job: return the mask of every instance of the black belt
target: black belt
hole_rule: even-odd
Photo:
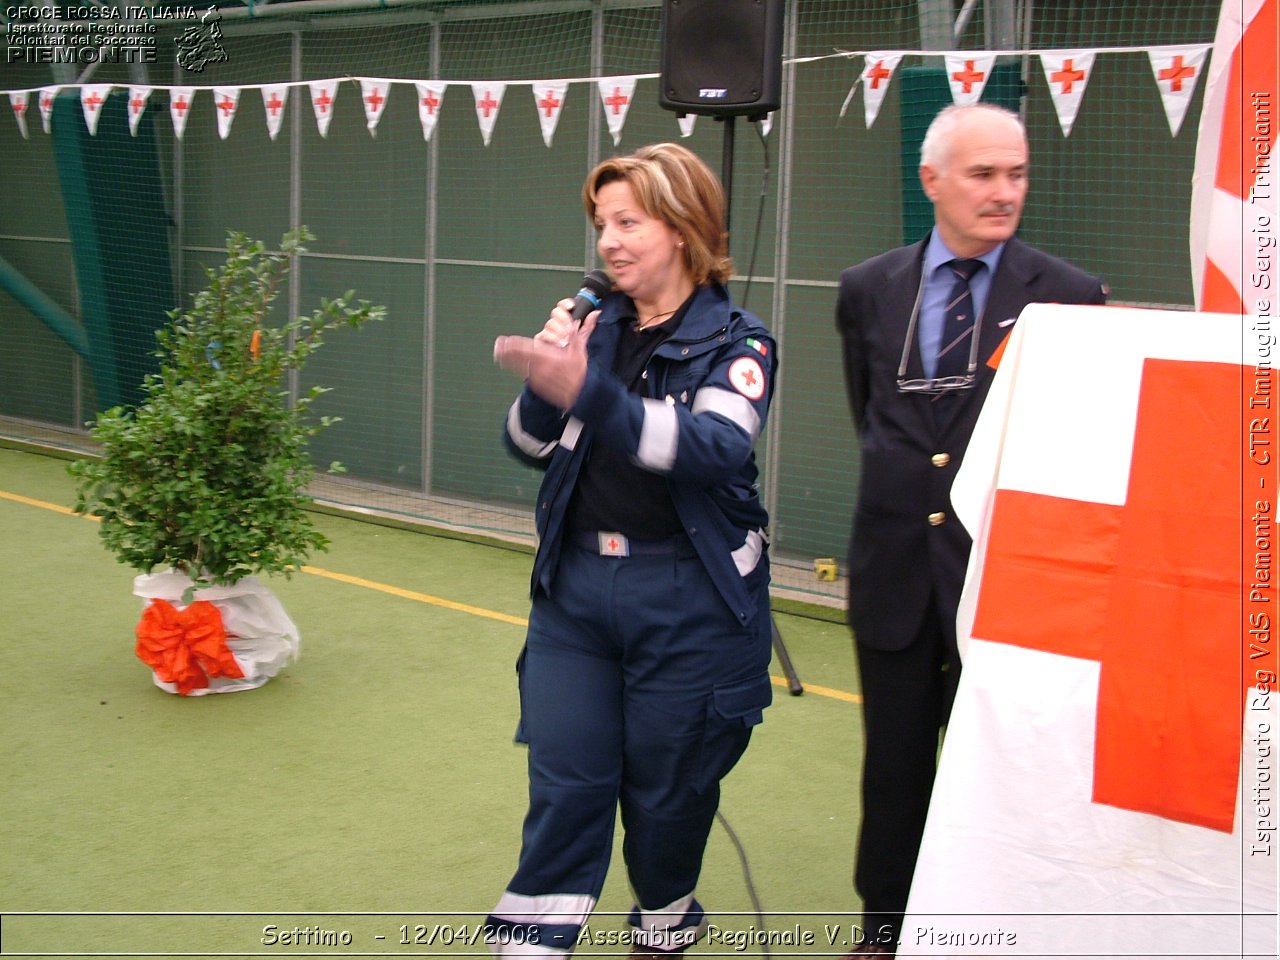
[[[689,557],[696,556],[696,552],[688,535],[681,534],[661,540],[637,540],[612,531],[573,531],[566,536],[570,544],[586,551],[608,557],[660,556]]]

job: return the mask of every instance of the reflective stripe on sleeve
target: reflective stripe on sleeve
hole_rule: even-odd
[[[643,418],[639,443],[634,462],[643,467],[659,472],[669,472],[675,464],[678,442],[678,421],[675,408],[662,400],[645,398],[643,402]]]
[[[508,436],[517,447],[527,455],[537,459],[544,459],[550,456],[556,445],[556,441],[544,441],[525,432],[522,426],[519,413],[520,401],[518,397],[509,409],[506,424]]]
[[[560,437],[560,444],[570,451],[574,450],[577,442],[582,432],[584,425],[578,418],[570,416],[567,421]]]
[[[761,425],[760,417],[751,401],[738,392],[716,387],[702,387],[696,394],[691,409],[694,414],[709,412],[718,414],[728,419],[743,429],[754,443],[758,436]]]

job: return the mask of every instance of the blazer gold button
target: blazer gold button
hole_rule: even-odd
[[[942,524],[946,521],[946,514],[942,512],[933,512],[928,517],[928,523],[933,526],[938,526]]]
[[[951,459],[948,453],[943,452],[935,454],[931,457],[931,461],[934,466],[940,468],[947,466],[950,462]]]

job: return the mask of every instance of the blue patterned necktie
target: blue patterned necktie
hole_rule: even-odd
[[[983,265],[982,261],[977,259],[955,259],[946,264],[956,278],[946,304],[941,340],[936,361],[935,378],[956,377],[965,375],[968,370],[968,364],[975,321],[973,301],[969,284],[972,278]]]

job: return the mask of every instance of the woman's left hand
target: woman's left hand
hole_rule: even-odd
[[[565,411],[569,410],[576,401],[585,381],[587,365],[586,345],[600,311],[593,311],[578,327],[560,340],[543,337],[499,336],[494,342],[494,360],[503,369],[523,378],[531,390],[542,399]]]

